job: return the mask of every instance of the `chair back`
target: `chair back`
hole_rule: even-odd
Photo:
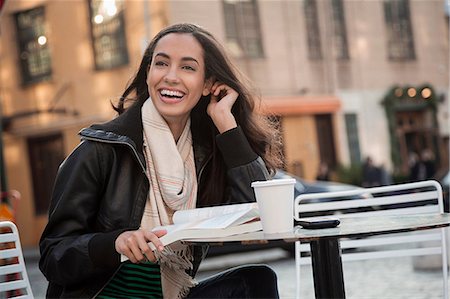
[[[9,221],[2,221],[0,224],[0,298],[34,298],[32,292],[24,261],[18,230],[15,224]]]
[[[420,214],[435,213],[443,213],[443,206],[442,187],[437,181],[426,181],[370,188],[357,188],[353,190],[299,195],[294,201],[294,218],[323,217],[332,215],[342,219],[348,217],[365,217],[372,216]],[[357,239],[341,239],[342,261],[372,259],[394,257],[436,255],[442,255],[442,269],[444,277],[444,296],[448,299],[447,280],[447,261],[445,229],[435,229],[397,234],[389,234]],[[299,287],[300,265],[311,263],[309,244],[296,242],[295,250],[297,277],[297,287]]]

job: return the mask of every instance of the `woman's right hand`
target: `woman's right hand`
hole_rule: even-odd
[[[124,232],[118,236],[115,242],[115,248],[118,253],[127,256],[129,260],[133,263],[137,263],[148,260],[152,262],[156,262],[156,258],[152,250],[147,243],[150,242],[156,247],[156,250],[161,251],[165,248],[159,238],[166,234],[168,232],[165,230],[160,230],[152,232],[147,230],[140,229],[133,231],[128,231]]]

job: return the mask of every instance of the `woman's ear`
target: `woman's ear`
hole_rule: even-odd
[[[212,76],[211,78],[210,78],[205,81],[204,88],[202,94],[204,96],[206,96],[210,94],[213,83],[215,81]]]

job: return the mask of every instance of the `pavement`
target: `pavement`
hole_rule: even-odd
[[[395,258],[347,262],[343,265],[346,295],[347,299],[407,299],[428,299],[443,298],[443,282],[441,270],[415,270],[413,266],[413,259],[409,257]],[[280,249],[267,250],[221,256],[206,259],[202,264],[199,271],[198,280],[225,269],[242,264],[255,263],[265,263],[272,267],[278,275],[278,283],[280,294],[280,298],[285,299],[295,298],[296,288],[295,283],[296,279],[295,260],[284,251]],[[47,283],[37,266],[39,255],[37,249],[25,249],[24,254],[27,266],[27,270],[35,298],[44,298]],[[300,299],[314,299],[314,293],[311,267],[307,265],[301,267]]]

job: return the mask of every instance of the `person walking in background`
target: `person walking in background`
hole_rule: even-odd
[[[436,167],[434,155],[432,151],[428,148],[424,150],[423,150],[421,155],[421,159],[425,169],[424,178],[425,179],[432,179],[436,172]]]
[[[371,157],[367,157],[363,165],[362,173],[363,171],[362,186],[365,187],[373,187],[380,186],[381,184],[381,176],[380,169],[374,165],[373,161]]]
[[[256,99],[241,80],[222,47],[210,33],[200,27],[190,24],[177,24],[166,28],[157,34],[147,47],[138,70],[115,107],[119,116],[107,123],[94,125],[80,131],[82,142],[61,165],[57,175],[49,213],[49,220],[40,240],[40,268],[49,282],[47,297],[86,298],[278,298],[276,274],[268,267],[263,265],[242,266],[197,283],[194,279],[200,263],[208,251],[205,246],[186,245],[179,242],[164,247],[159,239],[166,231],[151,231],[155,226],[171,224],[175,210],[255,201],[251,181],[267,180],[280,164],[278,133],[268,121],[254,113]],[[129,258],[128,262],[120,263],[120,254]],[[148,245],[149,241],[158,249],[154,253]]]
[[[424,149],[419,157],[415,152],[411,152],[409,158],[409,165],[410,171],[409,180],[413,182],[416,181],[420,181],[430,179],[435,175],[436,169],[435,161],[433,152],[429,149]]]
[[[412,182],[418,181],[421,175],[420,173],[423,173],[424,170],[420,168],[422,167],[421,160],[417,153],[415,152],[410,152],[409,155],[408,159],[409,173],[409,181]]]
[[[316,178],[316,180],[323,181],[329,181],[330,179],[329,168],[327,163],[325,162],[321,162],[319,166]]]

